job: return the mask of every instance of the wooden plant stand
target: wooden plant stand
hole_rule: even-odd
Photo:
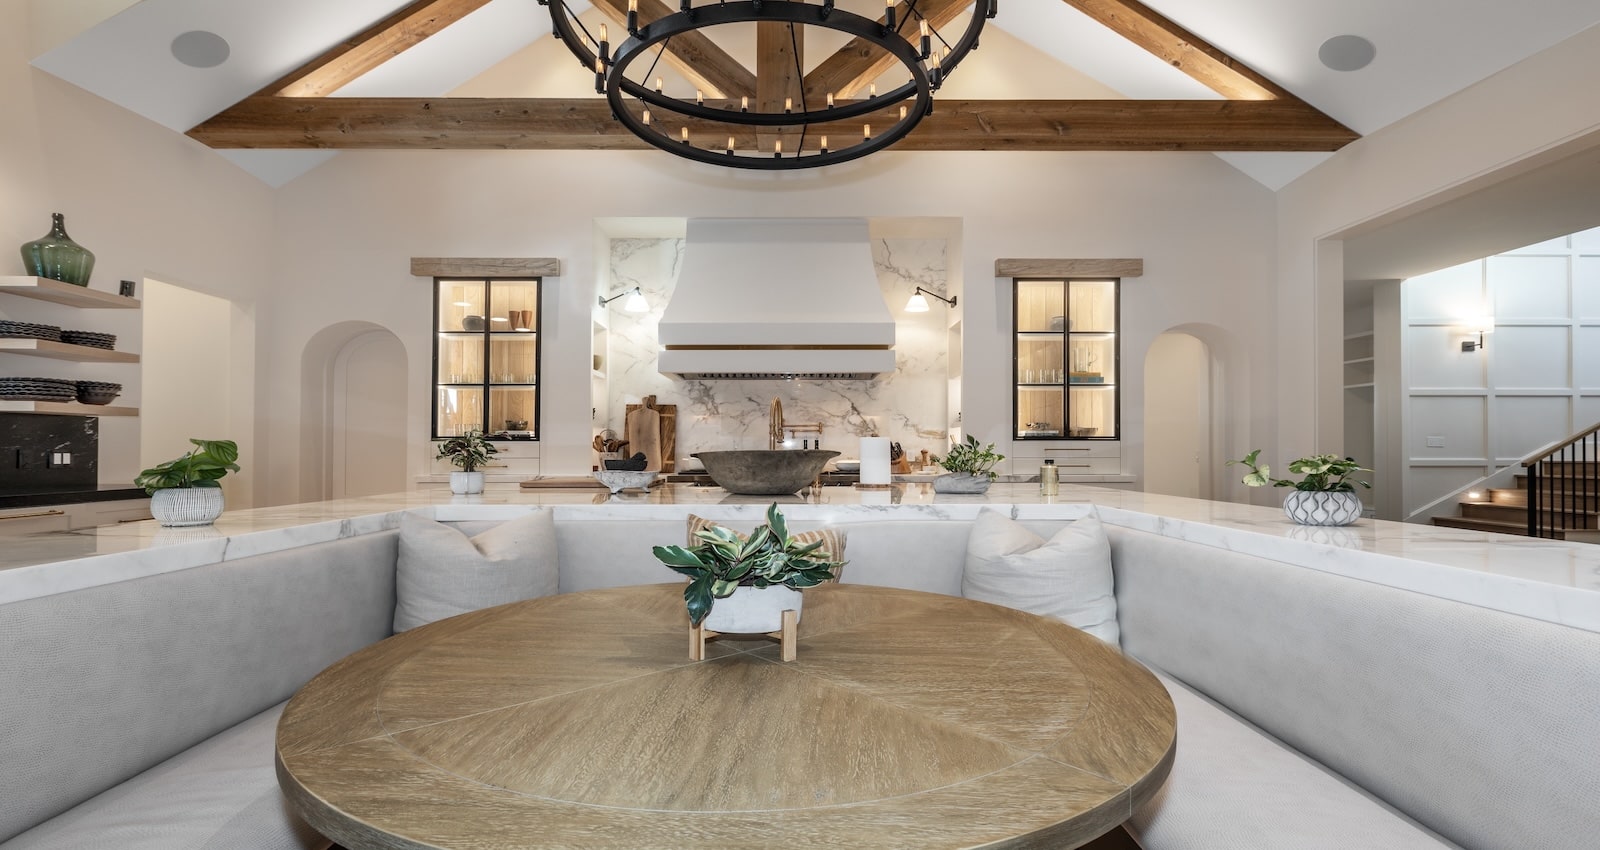
[[[782,611],[782,625],[780,630],[761,634],[761,636],[776,639],[781,644],[781,660],[785,662],[796,660],[797,654],[797,612],[791,609]],[[699,625],[690,627],[690,640],[689,653],[691,661],[701,661],[705,659],[705,646],[708,641],[720,637],[724,634]]]

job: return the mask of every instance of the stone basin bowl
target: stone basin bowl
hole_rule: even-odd
[[[795,493],[815,481],[826,463],[841,453],[830,450],[732,450],[695,452],[692,456],[701,460],[708,474],[716,484],[735,494],[756,495],[783,495]]]

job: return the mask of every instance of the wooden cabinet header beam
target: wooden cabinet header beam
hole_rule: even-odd
[[[999,258],[995,264],[995,276],[1003,278],[1117,278],[1140,277],[1143,273],[1143,259],[1055,259]]]
[[[413,257],[411,261],[411,275],[420,277],[477,278],[554,277],[561,274],[561,260],[554,258],[465,258],[443,257]]]

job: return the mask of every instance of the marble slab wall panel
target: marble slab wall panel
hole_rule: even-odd
[[[896,322],[896,372],[872,381],[680,381],[657,372],[658,322],[676,284],[685,246],[682,239],[617,239],[610,244],[611,292],[638,285],[652,308],[647,314],[612,311],[609,341],[609,418],[605,426],[623,434],[625,406],[653,393],[659,402],[678,405],[677,456],[683,458],[698,450],[767,448],[768,407],[775,396],[782,401],[786,422],[822,424],[822,448],[840,451],[845,458],[858,457],[858,438],[876,433],[898,442],[914,457],[923,449],[942,455],[946,441],[948,377],[947,308],[932,299],[930,312],[906,313],[903,308],[916,286],[944,295],[947,288],[946,242],[942,240],[875,239],[871,251],[882,293]]]

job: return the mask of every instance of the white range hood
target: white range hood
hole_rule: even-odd
[[[659,323],[659,372],[685,379],[869,379],[894,370],[895,324],[881,293],[873,263],[866,219],[689,219],[679,281]]]

